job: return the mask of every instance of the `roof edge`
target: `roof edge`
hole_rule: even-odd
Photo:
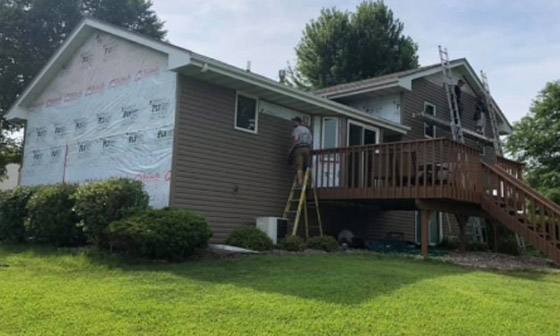
[[[343,104],[285,85],[263,76],[255,74],[199,54],[193,53],[192,58],[192,64],[215,72],[253,84],[278,93],[286,94],[292,97],[318,106],[346,116],[351,117],[364,122],[373,123],[380,127],[392,130],[405,135],[411,128],[404,125],[367,114],[366,113]]]

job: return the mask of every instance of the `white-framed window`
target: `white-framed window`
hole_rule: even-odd
[[[236,95],[234,128],[238,130],[256,134],[258,129],[258,98],[238,92]]]
[[[378,144],[380,141],[380,130],[379,128],[357,122],[353,121],[348,121],[347,130],[347,146],[354,146],[374,144]]]
[[[443,217],[441,212],[432,211],[430,215],[429,224],[429,230],[428,237],[429,245],[436,245],[442,241],[443,237]],[[415,211],[415,240],[417,244],[421,244],[422,211]]]
[[[324,117],[322,120],[321,144],[322,149],[336,148],[338,145],[338,118],[328,117]]]
[[[424,133],[425,137],[430,138],[435,138],[436,136],[436,125],[432,125],[425,122],[424,125]],[[435,118],[436,114],[436,106],[433,104],[428,102],[424,102],[424,114],[434,116]]]

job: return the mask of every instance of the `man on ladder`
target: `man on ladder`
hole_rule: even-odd
[[[292,156],[295,163],[295,167],[297,174],[297,179],[300,186],[303,184],[304,174],[304,169],[308,168],[311,147],[312,141],[312,135],[309,129],[302,124],[302,120],[299,116],[292,119],[294,124],[294,128],[292,132],[293,142],[289,154],[291,158]]]
[[[289,152],[290,161],[294,161],[297,175],[291,188],[284,212],[282,217],[287,219],[291,226],[291,234],[296,235],[298,231],[298,227],[302,214],[304,218],[305,230],[305,237],[308,238],[311,236],[310,228],[311,229],[308,217],[308,212],[307,191],[311,189],[314,202],[311,205],[315,207],[317,218],[317,225],[315,226],[318,230],[317,235],[322,236],[323,232],[318,200],[316,190],[312,178],[310,166],[310,154],[312,142],[312,136],[310,130],[302,124],[302,120],[299,116],[292,119],[294,123],[294,128],[292,132],[293,142]]]

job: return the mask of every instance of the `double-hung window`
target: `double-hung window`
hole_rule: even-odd
[[[258,113],[257,108],[258,104],[258,100],[254,97],[238,93],[236,97],[235,122],[235,127],[236,129],[252,133],[257,133],[258,123]]]
[[[430,138],[435,138],[436,136],[436,125],[430,124],[432,123],[426,123],[425,121],[424,126],[424,133],[425,137]],[[428,102],[424,102],[424,114],[427,115],[436,116],[436,106],[433,104]]]

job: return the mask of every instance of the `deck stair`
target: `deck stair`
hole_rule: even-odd
[[[497,166],[492,166],[482,163],[484,184],[485,189],[481,198],[481,208],[487,212],[492,219],[497,220],[554,261],[560,264],[560,206],[544,197],[520,180],[513,177],[505,170]]]

